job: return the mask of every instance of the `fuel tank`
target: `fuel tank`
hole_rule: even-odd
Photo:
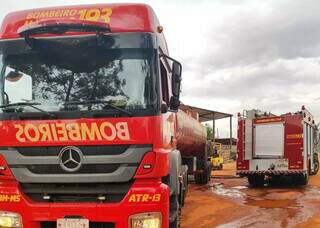
[[[193,156],[200,158],[205,157],[206,153],[206,140],[207,136],[206,131],[204,126],[199,122],[198,113],[187,109],[180,109],[177,113],[177,127],[176,131],[177,139],[177,148],[181,153],[182,157]]]

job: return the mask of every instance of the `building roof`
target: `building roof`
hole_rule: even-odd
[[[217,138],[216,137],[215,142],[221,143],[223,145],[230,145],[230,141],[232,141],[232,145],[237,145],[237,139],[233,138],[232,139],[228,138]]]
[[[193,111],[197,112],[199,115],[199,121],[201,122],[205,122],[215,120],[222,119],[234,116],[231,114],[225,113],[217,111],[210,110],[197,107],[183,104],[182,107],[185,107],[192,110]]]

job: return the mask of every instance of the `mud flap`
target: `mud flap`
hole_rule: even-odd
[[[185,165],[182,166],[182,170],[181,177],[182,177],[180,181],[180,191],[179,202],[181,206],[184,206],[185,198],[187,194],[188,190],[188,167]]]

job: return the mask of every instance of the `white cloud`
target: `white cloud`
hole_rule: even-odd
[[[297,110],[303,104],[307,106],[320,121],[320,108],[317,104],[320,98],[320,60],[318,56],[320,49],[320,3],[316,0],[295,1],[281,0],[262,1],[248,0],[244,1],[230,0],[185,1],[181,0],[175,1],[154,1],[141,1],[151,5],[162,23],[172,57],[181,60],[184,68],[183,77],[183,93],[182,98],[185,103],[235,114],[243,109],[256,108],[278,113],[292,112]],[[24,1],[12,0],[2,1],[0,9],[0,20],[8,12],[23,9],[59,5],[101,3],[101,0],[54,0],[46,1],[32,0]],[[219,124],[220,132],[227,132],[227,122]],[[114,0],[111,2],[123,2]],[[124,2],[136,2],[128,0]]]

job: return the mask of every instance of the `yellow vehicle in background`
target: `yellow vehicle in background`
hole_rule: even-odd
[[[222,170],[223,168],[223,164],[224,162],[222,154],[222,144],[220,143],[216,143],[216,142],[211,144],[213,151],[213,153],[211,157],[211,161],[213,168],[213,169],[218,170]]]

